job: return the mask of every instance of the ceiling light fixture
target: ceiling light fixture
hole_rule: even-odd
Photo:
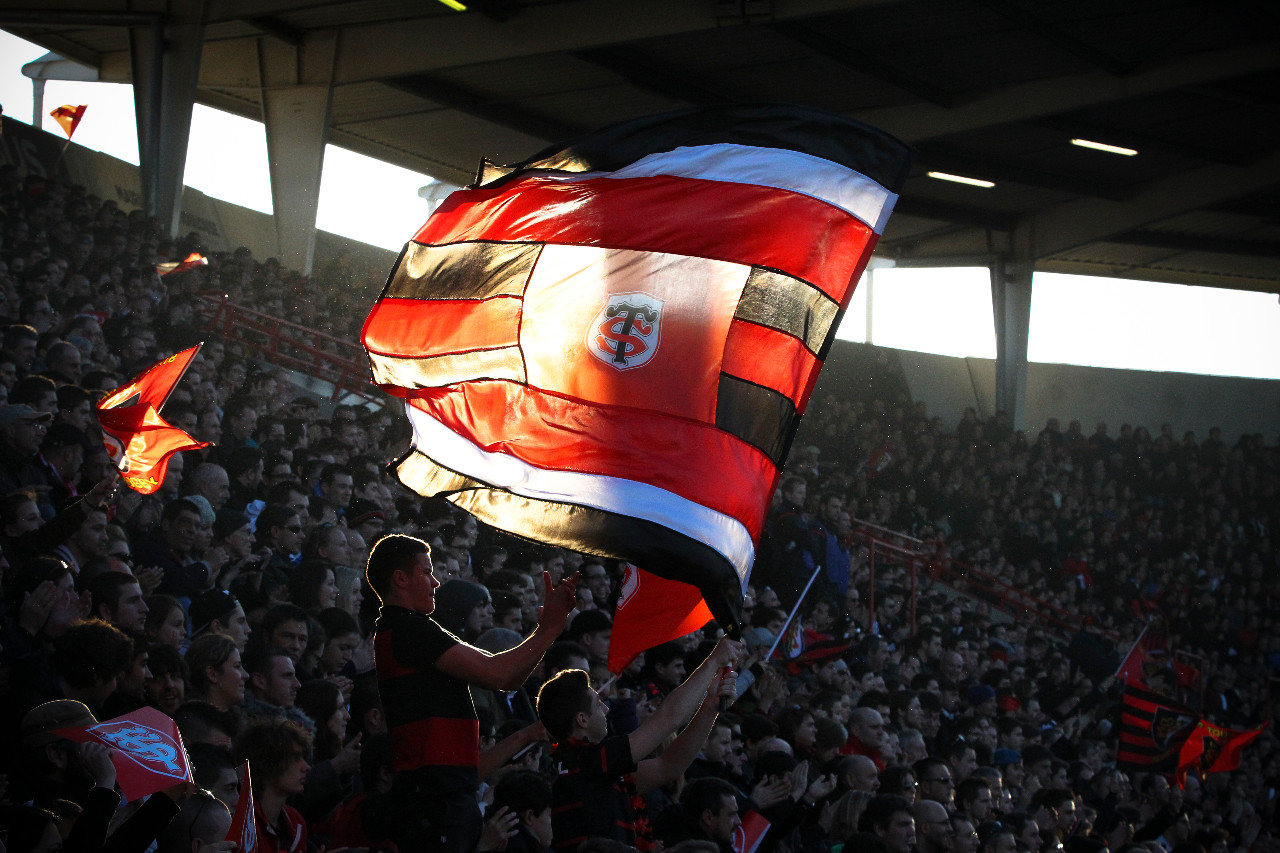
[[[464,2],[459,2],[459,0],[438,0],[444,5],[456,11],[464,12],[467,11],[467,7]]]
[[[1071,143],[1076,146],[1104,152],[1125,156],[1134,156],[1138,154],[1137,150],[1094,141],[1080,138],[1071,139]]]
[[[953,182],[983,188],[990,188],[995,186],[994,182],[986,180],[947,173],[935,171],[928,171],[927,176],[935,179]]]

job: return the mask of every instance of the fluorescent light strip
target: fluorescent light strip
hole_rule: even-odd
[[[467,11],[467,6],[463,3],[456,0],[439,0],[442,4],[456,11],[460,11],[464,12]]]
[[[928,171],[927,176],[935,179],[953,182],[983,188],[990,188],[995,186],[994,182],[982,179],[974,178],[936,171]]]
[[[1071,144],[1081,147],[1124,156],[1133,156],[1137,155],[1138,151],[1134,149],[1122,147],[1080,138],[1071,139]]]

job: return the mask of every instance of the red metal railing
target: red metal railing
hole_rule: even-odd
[[[917,606],[921,568],[927,569],[927,587],[940,582],[962,594],[977,600],[1018,620],[1035,619],[1048,629],[1065,636],[1075,634],[1082,626],[1082,617],[1052,603],[1031,595],[1001,578],[951,558],[939,542],[927,542],[871,523],[854,520],[854,537],[868,546],[870,576],[868,598],[868,631],[875,623],[875,583],[877,564],[887,559],[905,566],[909,581],[908,600],[910,633],[915,635],[917,623]]]
[[[230,302],[226,295],[203,293],[198,296],[203,304],[201,313],[206,319],[206,328],[227,339],[236,341],[262,356],[272,364],[290,368],[332,384],[333,388],[332,399],[336,401],[344,395],[351,395],[365,402],[381,406],[386,404],[387,398],[375,391],[369,380],[369,368],[365,351],[360,345],[269,315]]]

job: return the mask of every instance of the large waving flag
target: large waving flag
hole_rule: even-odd
[[[423,495],[441,495],[495,527],[538,541],[632,562],[659,576],[695,585],[722,626],[734,627],[773,487],[844,309],[890,213],[911,159],[906,146],[874,128],[834,115],[792,107],[724,107],[633,120],[550,149],[510,169],[487,168],[476,186],[452,194],[406,247],[362,331],[377,384],[407,401],[414,446],[395,466],[401,480]]]
[[[198,345],[174,355],[153,366],[130,382],[107,395],[98,403],[97,412],[109,456],[121,471],[125,482],[136,491],[149,495],[159,489],[164,480],[169,458],[174,452],[208,447],[209,443],[196,440],[184,431],[167,423],[159,413],[168,397],[199,349]]]

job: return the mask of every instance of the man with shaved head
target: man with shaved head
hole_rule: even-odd
[[[884,722],[882,715],[873,708],[859,707],[851,712],[849,720],[849,738],[841,749],[841,753],[847,755],[862,755],[872,759],[878,771],[882,771],[886,765],[883,754]]]
[[[952,828],[947,809],[937,801],[925,799],[914,804],[914,814],[916,830],[916,853],[949,853],[951,846]]]

